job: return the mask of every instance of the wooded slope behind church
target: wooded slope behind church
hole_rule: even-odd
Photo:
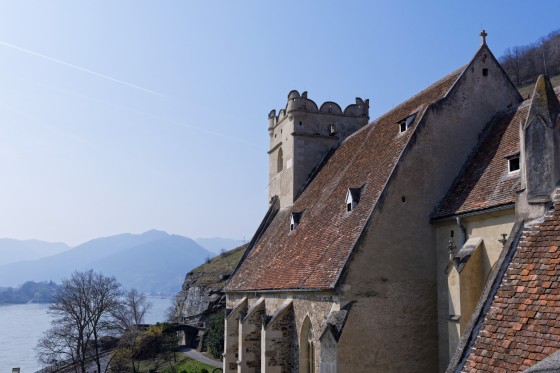
[[[469,319],[473,306],[462,315],[451,307],[457,294],[475,303],[482,290],[478,283],[488,275],[487,267],[469,265],[469,273],[475,273],[474,285],[456,289],[456,279],[462,275],[447,269],[447,264],[453,262],[448,249],[458,217],[466,211],[477,211],[482,229],[476,238],[486,254],[484,243],[499,239],[498,231],[513,226],[513,218],[503,218],[499,213],[513,216],[514,192],[519,186],[519,178],[508,178],[508,157],[518,155],[520,145],[510,133],[522,99],[486,44],[483,32],[483,41],[471,61],[368,124],[368,100],[358,99],[344,110],[332,101],[319,106],[306,97],[308,93],[290,92],[286,108],[269,115],[270,148],[269,153],[270,206],[246,253],[225,288],[227,302],[224,360],[224,372],[433,372],[445,370],[458,339],[457,319]],[[455,178],[478,159],[475,153],[480,148],[500,148],[481,160],[481,176],[461,191]],[[474,238],[466,228],[452,243],[460,249]],[[488,191],[499,190],[494,196],[470,200],[470,190]],[[497,127],[502,135],[487,137]],[[504,132],[508,140],[501,146]],[[452,258],[461,250],[452,251]]]

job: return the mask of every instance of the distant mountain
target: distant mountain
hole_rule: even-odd
[[[231,239],[227,238],[213,237],[211,238],[196,238],[195,241],[201,246],[208,250],[217,254],[221,253],[223,251],[228,251],[232,249],[240,246],[246,243],[242,240]]]
[[[200,246],[192,239],[176,235],[168,235],[155,241],[135,246],[91,263],[93,268],[107,274],[115,275],[122,284],[128,287],[133,287],[145,292],[154,292],[175,293],[179,291],[185,276],[187,272],[203,263],[215,255]]]
[[[7,238],[0,238],[0,265],[8,264],[26,260],[34,260],[50,256],[61,253],[70,249],[70,247],[64,243],[53,243],[36,240],[19,240]]]
[[[94,239],[65,252],[49,257],[36,260],[19,262],[0,266],[0,286],[16,286],[27,281],[54,281],[58,283],[64,278],[69,277],[74,270],[85,270],[90,268],[108,275],[113,275],[126,287],[135,287],[144,292],[157,293],[176,293],[180,288],[185,275],[191,269],[199,265],[215,254],[203,248],[191,239],[154,230],[139,234],[123,234],[115,236]]]

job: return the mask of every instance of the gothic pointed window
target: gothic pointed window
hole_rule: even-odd
[[[300,352],[300,367],[299,372],[304,373],[315,373],[315,359],[314,357],[315,349],[312,329],[312,325],[307,315],[302,325],[300,336],[300,346],[299,344]]]
[[[281,172],[283,169],[283,153],[282,148],[279,148],[278,152],[277,163],[277,172]]]

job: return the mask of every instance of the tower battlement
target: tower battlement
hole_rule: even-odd
[[[268,116],[269,122],[268,129],[270,137],[269,160],[269,200],[278,195],[281,208],[291,205],[312,171],[329,151],[350,135],[368,123],[369,119],[369,100],[356,99],[355,103],[349,105],[343,110],[339,104],[328,100],[319,106],[312,100],[307,97],[307,92],[300,93],[296,90],[292,90],[288,95],[286,106],[277,113],[273,109]]]
[[[369,118],[369,99],[364,100],[358,97],[355,100],[355,104],[350,104],[343,111],[340,105],[335,102],[327,101],[319,106],[312,100],[307,97],[307,91],[302,92],[301,95],[297,90],[293,90],[288,94],[287,103],[284,109],[280,109],[277,116],[276,110],[272,110],[268,115],[269,123],[269,130],[275,127],[288,117],[290,113],[295,111],[322,114],[342,116],[359,118],[364,116]]]

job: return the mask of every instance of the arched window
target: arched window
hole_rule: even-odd
[[[303,323],[300,335],[300,342],[299,346],[300,350],[300,366],[299,373],[315,373],[315,365],[314,352],[315,352],[313,336],[312,325],[307,315]]]
[[[283,169],[283,153],[282,148],[279,148],[278,152],[277,165],[277,172],[281,172]]]

